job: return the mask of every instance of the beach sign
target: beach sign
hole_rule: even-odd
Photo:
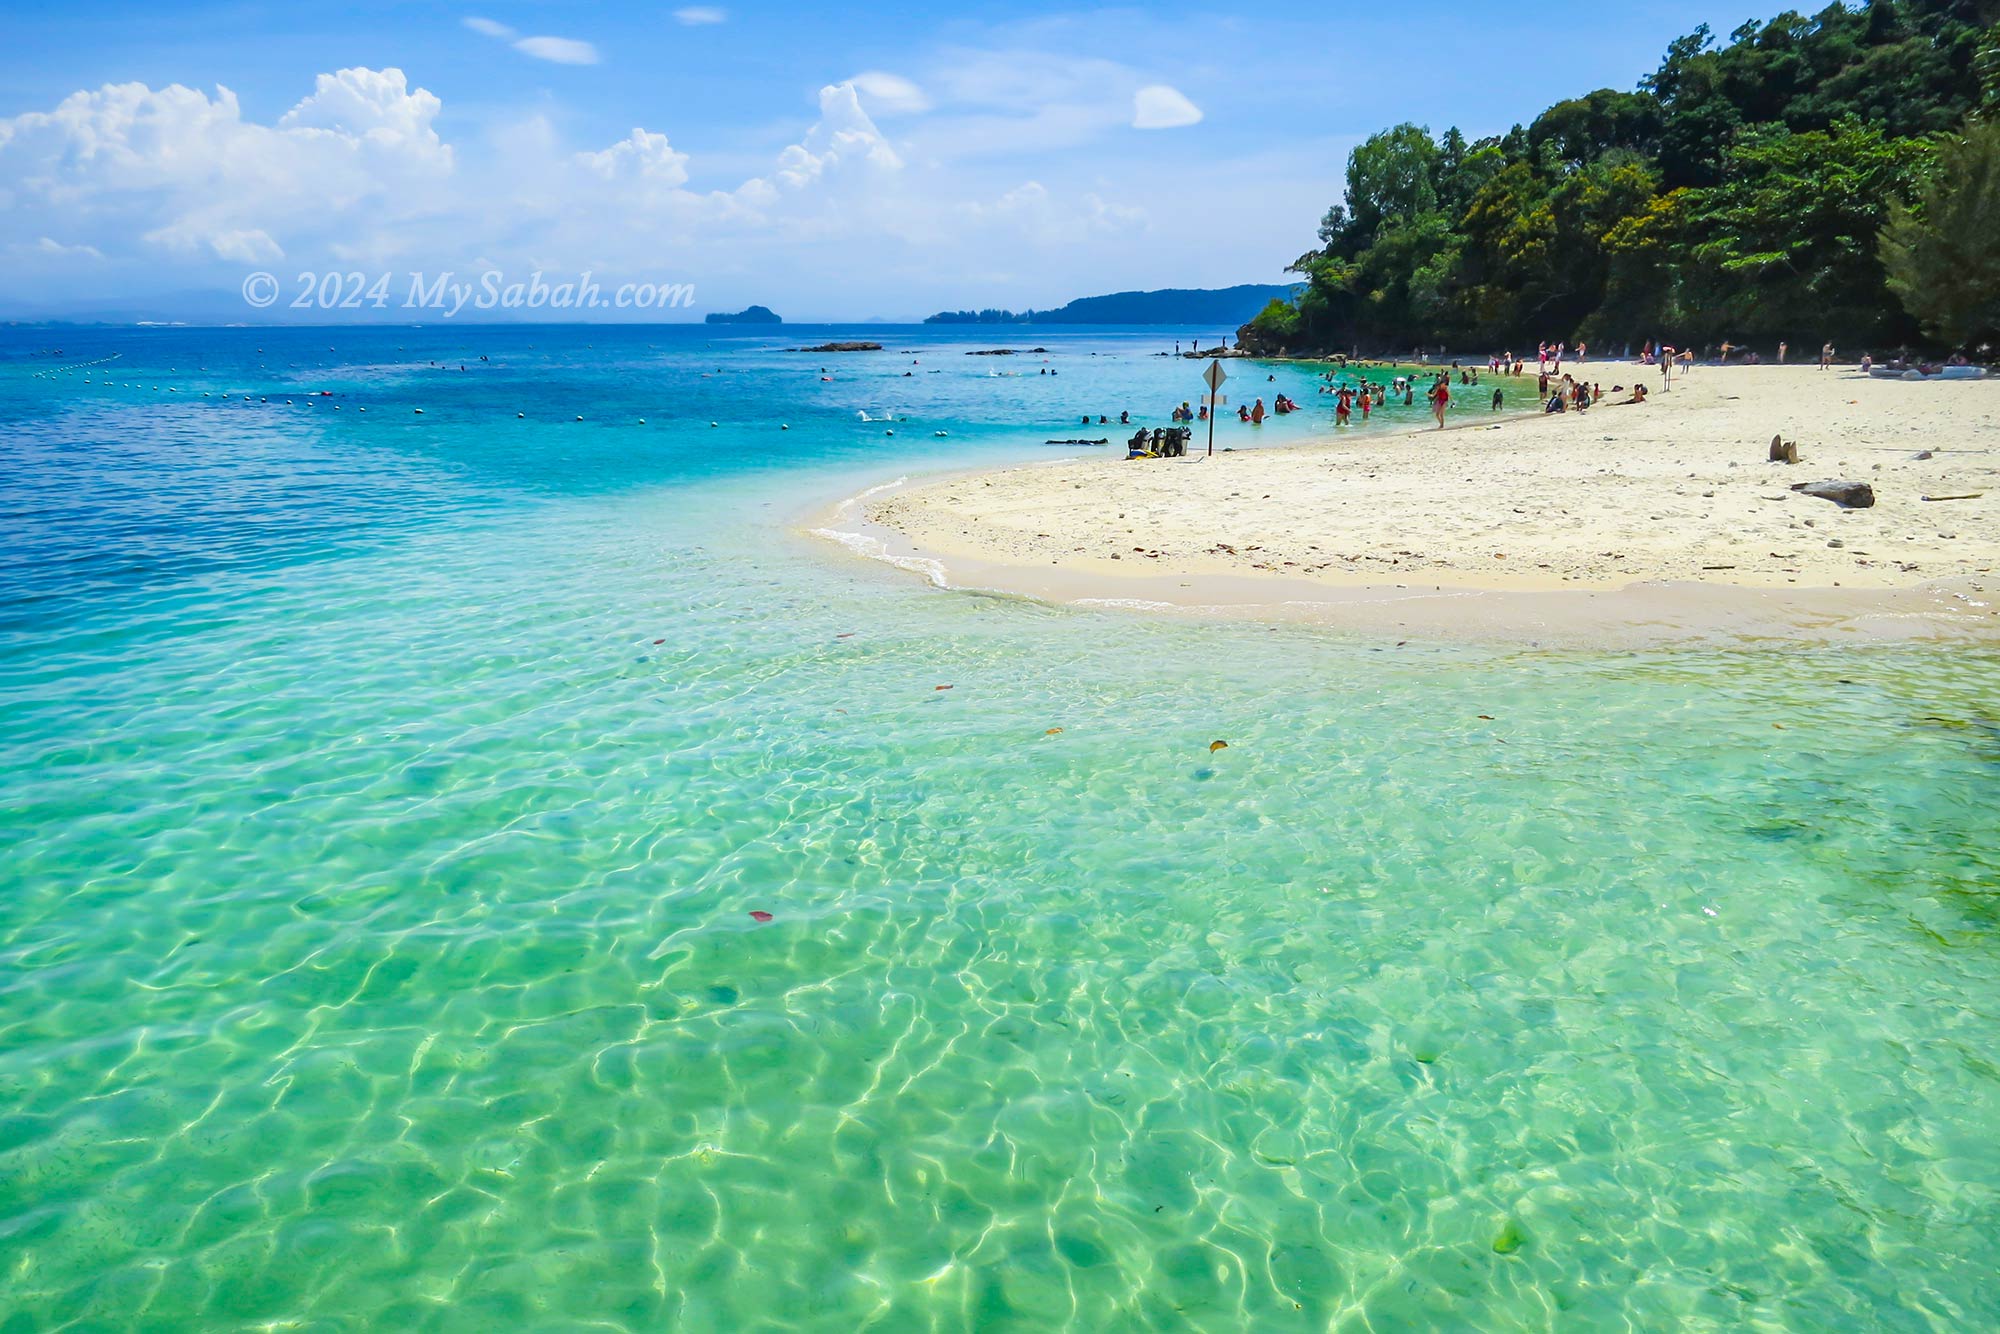
[[[1213,451],[1213,442],[1218,390],[1229,379],[1218,359],[1213,359],[1204,373],[1203,378],[1209,389],[1209,425],[1207,454],[1212,457]]]

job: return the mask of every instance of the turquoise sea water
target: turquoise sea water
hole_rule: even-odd
[[[844,360],[775,350],[842,331],[542,330],[6,331],[0,346],[0,1329],[1976,1329],[2000,1322],[2000,655],[1915,649],[1595,654],[1432,646],[1080,612],[936,591],[844,561],[791,534],[805,504],[922,468],[1049,457],[1084,409],[1159,417],[1195,387],[1158,332],[859,330],[898,351]],[[1238,387],[1285,387],[1309,407],[1262,438],[1324,426],[1305,371],[1232,367]],[[963,357],[999,343],[1052,349],[1040,360]]]

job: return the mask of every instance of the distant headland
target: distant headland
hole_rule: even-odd
[[[1042,311],[984,310],[941,312],[925,319],[926,324],[1185,324],[1235,326],[1249,320],[1273,300],[1289,301],[1295,288],[1287,285],[1245,284],[1222,289],[1170,289],[1124,292],[1076,299],[1059,308]]]
[[[782,318],[768,308],[761,305],[752,305],[740,312],[733,313],[721,312],[711,312],[705,316],[705,324],[765,324],[774,325],[783,323]]]

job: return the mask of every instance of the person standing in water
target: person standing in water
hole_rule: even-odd
[[[1447,377],[1440,375],[1429,395],[1439,430],[1444,428],[1446,414],[1451,401],[1451,395]]]

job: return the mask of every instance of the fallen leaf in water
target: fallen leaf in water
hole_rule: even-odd
[[[773,915],[767,911],[759,910],[752,910],[749,915],[756,921],[760,923],[766,923],[773,920]]]
[[[657,639],[653,642],[655,646],[661,645],[666,642],[664,638],[660,639]]]
[[[1063,729],[1059,727],[1056,727],[1045,730],[1045,736],[1052,736],[1062,733]]]
[[[1490,715],[1477,715],[1480,720],[1491,721],[1495,719]]]
[[[1212,741],[1209,747],[1210,754],[1216,752],[1222,749],[1228,748],[1229,743],[1223,740]]]
[[[953,689],[954,686],[947,684],[945,685],[939,685],[933,688],[937,691],[944,691]]]
[[[856,632],[847,632],[845,633],[837,634],[835,639],[843,639],[853,637]]]
[[[1780,730],[1784,730],[1783,725],[1778,723],[1773,723],[1772,725],[1774,729]]]

